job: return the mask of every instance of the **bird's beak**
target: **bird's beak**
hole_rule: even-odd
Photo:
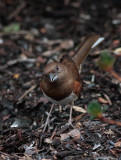
[[[51,82],[53,82],[57,79],[57,75],[52,73],[49,73],[49,77]]]

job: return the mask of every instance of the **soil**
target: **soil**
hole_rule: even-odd
[[[121,5],[121,1],[117,0],[98,1],[94,0],[63,0],[59,1],[51,0],[38,0],[34,1],[30,0],[5,0],[0,2],[0,160],[47,160],[117,160],[121,160],[121,127],[101,122],[98,120],[91,120],[89,115],[87,112],[87,105],[93,100],[98,100],[102,107],[108,106],[104,113],[105,118],[121,121],[121,83],[106,72],[101,70],[96,63],[102,50],[108,50],[112,55],[116,57],[116,61],[113,69],[121,76]],[[68,55],[73,56],[79,44],[84,36],[93,32],[99,34],[106,39],[90,53],[83,65],[80,76],[82,83],[82,90],[77,101],[75,102],[73,112],[73,124],[74,128],[66,125],[69,118],[69,110],[70,106],[55,106],[50,117],[50,123],[44,133],[43,132],[44,125],[52,104],[46,100],[41,91],[39,86],[44,66],[52,60],[56,60],[63,55]],[[120,49],[118,55],[115,54],[116,49]],[[9,26],[13,24],[11,28]]]

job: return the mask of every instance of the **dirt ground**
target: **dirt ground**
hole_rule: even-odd
[[[87,105],[93,100],[97,100],[103,106],[107,105],[109,107],[104,111],[104,116],[110,119],[121,121],[121,83],[106,72],[100,70],[96,63],[101,51],[105,49],[109,50],[112,55],[116,57],[116,61],[113,69],[121,76],[121,7],[121,0],[103,0],[99,1],[95,0],[59,0],[50,0],[1,0],[0,3],[0,160],[78,160],[121,160],[121,127],[104,123],[97,120],[90,120],[90,116],[87,112]],[[72,56],[74,55],[77,46],[85,35],[93,32],[105,37],[105,40],[90,53],[83,65],[82,72],[80,76],[82,83],[82,90],[78,99],[75,103],[73,109],[73,124],[75,128],[69,127],[65,124],[68,122],[69,114],[69,106],[55,106],[50,117],[50,125],[43,134],[43,127],[52,104],[46,100],[41,91],[39,86],[44,66],[49,62],[57,59],[61,56],[66,54]],[[120,50],[118,55],[115,54],[116,49]]]

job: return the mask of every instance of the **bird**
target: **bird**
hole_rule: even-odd
[[[52,62],[46,65],[43,71],[43,74],[40,83],[40,87],[44,95],[49,101],[53,103],[50,112],[46,121],[44,130],[44,132],[49,122],[49,117],[55,104],[61,105],[65,105],[72,104],[71,107],[70,112],[70,116],[68,124],[71,125],[72,125],[72,108],[74,103],[77,99],[81,91],[82,87],[82,83],[80,77],[80,69],[82,65],[82,64],[92,49],[94,48],[105,39],[99,35],[93,33],[86,36],[79,45],[78,49],[74,55],[73,57],[68,56],[68,55],[63,56],[59,61]]]

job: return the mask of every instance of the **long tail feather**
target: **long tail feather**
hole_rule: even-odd
[[[91,50],[94,48],[100,43],[104,40],[104,38],[99,36],[100,35],[92,34],[87,36],[86,36],[84,40],[80,43],[79,48],[77,52],[73,58],[73,59],[76,64],[79,70],[81,64],[82,64],[85,59]]]

